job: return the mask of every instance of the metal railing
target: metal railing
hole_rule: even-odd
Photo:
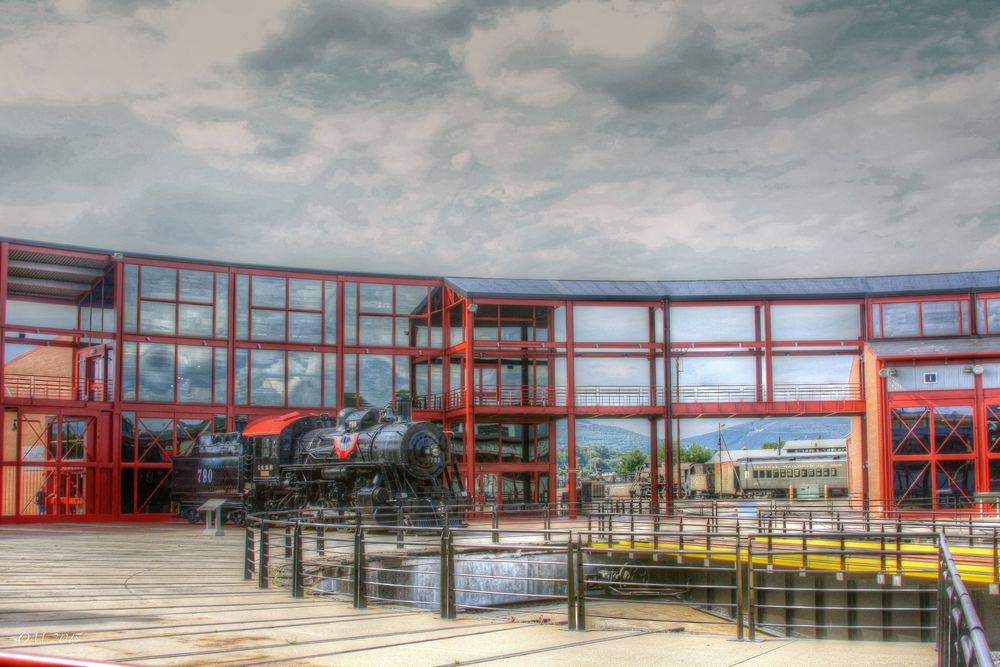
[[[676,403],[769,402],[855,401],[862,399],[862,386],[858,383],[833,383],[829,384],[780,384],[772,386],[770,396],[765,385],[682,385],[672,387],[672,400]],[[473,390],[471,397],[474,406],[523,407],[566,407],[569,401],[567,387],[560,386],[511,384],[478,387]],[[666,392],[662,386],[651,387],[647,385],[581,385],[575,387],[573,402],[576,407],[643,407],[664,406]],[[416,409],[451,410],[463,408],[466,400],[465,389],[458,388],[449,392],[414,397],[413,404]]]
[[[245,535],[244,579],[257,579],[260,588],[285,587],[293,596],[322,595],[341,597],[360,609],[371,604],[403,605],[435,612],[450,620],[460,613],[502,612],[565,617],[570,629],[585,630],[590,622],[606,618],[670,622],[672,606],[691,606],[707,614],[701,620],[683,619],[684,624],[732,622],[737,639],[755,639],[758,633],[821,638],[937,640],[943,664],[984,665],[984,627],[959,576],[962,567],[949,548],[951,525],[938,523],[939,532],[915,532],[919,525],[871,518],[868,529],[855,530],[834,524],[832,517],[801,517],[592,514],[583,524],[564,515],[566,508],[538,506],[511,513],[490,512],[490,525],[457,525],[457,515],[430,514],[441,526],[420,527],[353,510],[274,513],[249,517]],[[954,537],[997,553],[997,529],[985,524]],[[983,567],[970,561],[972,549],[962,548],[966,570]],[[1000,585],[1000,571],[994,570],[992,579]]]
[[[30,375],[9,374],[4,376],[4,397],[67,400],[112,401],[112,382],[105,380],[89,380],[82,378]]]
[[[936,640],[939,657],[939,663],[942,667],[963,666],[985,666],[994,664],[983,626],[968,592],[959,575],[946,537],[942,533],[939,544],[939,568]]]
[[[839,401],[862,400],[862,389],[860,383],[830,383],[826,384],[777,384],[772,387],[771,395],[768,396],[767,386],[761,385],[681,385],[673,387],[672,396],[674,402],[685,403],[740,402],[773,402]]]

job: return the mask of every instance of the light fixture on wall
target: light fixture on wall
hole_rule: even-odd
[[[896,368],[883,368],[878,371],[878,375],[882,378],[896,377],[897,373]]]
[[[467,307],[468,312],[469,312],[474,315],[478,312],[478,304],[474,303],[470,303]]]
[[[985,369],[981,364],[976,364],[971,367],[971,372],[975,375],[982,375]]]

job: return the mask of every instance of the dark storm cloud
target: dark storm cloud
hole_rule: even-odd
[[[709,101],[719,97],[728,78],[728,65],[726,57],[715,44],[714,31],[710,26],[701,24],[667,49],[659,50],[652,55],[637,62],[629,64],[592,62],[590,66],[582,66],[576,74],[576,80],[589,86],[607,91],[622,107],[639,108],[658,103],[672,104]]]
[[[23,104],[0,107],[0,198],[42,201],[63,196],[69,191],[81,192],[90,187],[123,177],[135,171],[140,164],[148,161],[153,151],[168,151],[171,142],[165,133],[153,130],[136,118],[130,110],[119,105],[107,104],[67,108],[58,105]]]
[[[444,48],[442,40],[465,36],[472,26],[489,21],[498,11],[521,5],[539,9],[558,4],[558,0],[454,0],[429,11],[409,12],[371,2],[345,2],[334,0],[308,3],[290,13],[287,29],[262,48],[243,57],[243,66],[249,72],[271,83],[282,76],[328,66],[330,49],[342,46],[370,49],[366,57],[384,55],[395,56],[410,55],[422,60],[428,52]]]

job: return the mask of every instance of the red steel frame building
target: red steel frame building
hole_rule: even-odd
[[[974,492],[1000,491],[1000,336],[1000,272],[808,280],[626,282],[497,280],[357,274],[227,264],[129,254],[16,240],[0,241],[0,334],[5,342],[0,381],[3,412],[0,521],[159,519],[167,517],[170,456],[186,450],[199,433],[237,429],[254,417],[288,412],[321,413],[364,403],[372,368],[381,369],[380,394],[410,393],[417,418],[443,422],[455,435],[456,461],[468,487],[480,501],[493,494],[501,505],[556,500],[556,432],[566,424],[569,501],[576,501],[577,420],[609,418],[648,420],[650,464],[665,477],[668,497],[674,488],[677,444],[673,424],[682,419],[838,415],[853,418],[849,457],[851,496],[905,505],[908,498],[928,495],[933,511],[969,506]],[[829,305],[858,323],[856,336],[785,339],[776,322],[797,306],[803,314]],[[850,377],[838,385],[776,382],[777,360],[845,356],[853,358]],[[672,319],[687,313],[737,313],[748,322],[744,335],[686,340],[671,335]],[[753,382],[685,385],[681,377],[682,363],[712,363],[713,359],[752,368]],[[578,378],[585,368],[601,361],[631,364],[646,376],[627,386],[583,383]],[[614,319],[617,308],[640,323],[626,341],[576,330],[584,315]],[[75,326],[32,318],[32,304],[76,308]],[[922,369],[927,376],[952,378],[947,388],[901,382]],[[660,498],[654,484],[652,501],[668,509],[671,498]],[[665,440],[666,461],[659,458],[657,445]]]

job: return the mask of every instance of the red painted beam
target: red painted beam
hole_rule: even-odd
[[[0,664],[10,667],[106,667],[110,666],[129,667],[124,663],[117,663],[32,654],[24,654],[5,651],[0,651]]]

